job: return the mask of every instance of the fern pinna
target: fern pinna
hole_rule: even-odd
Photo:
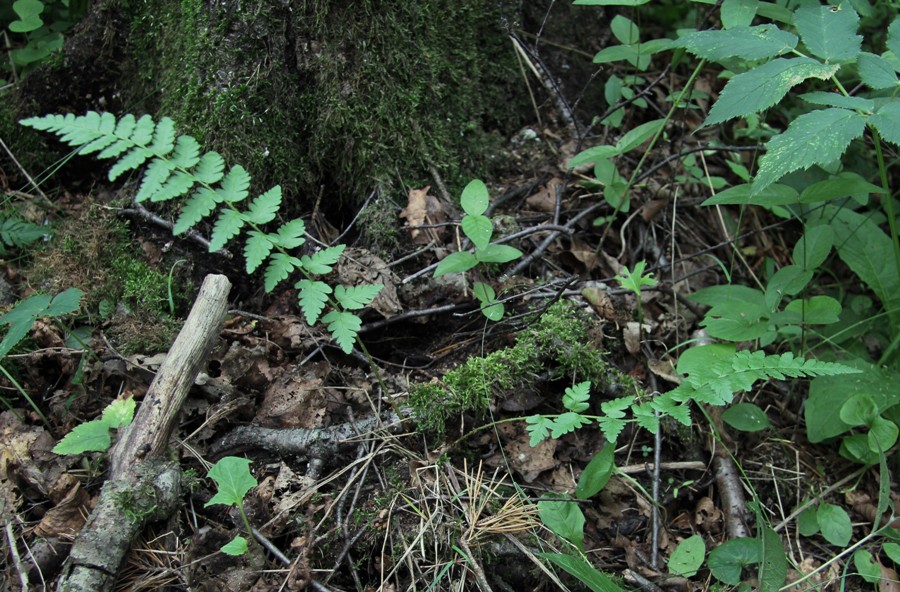
[[[251,274],[265,263],[264,282],[266,292],[270,292],[296,270],[305,276],[294,285],[299,291],[299,305],[308,324],[312,325],[321,320],[344,352],[351,352],[362,322],[353,311],[366,307],[381,289],[382,285],[332,286],[316,277],[330,273],[344,250],[344,245],[332,246],[298,257],[290,253],[305,243],[305,223],[301,218],[288,221],[269,233],[262,228],[275,219],[282,204],[281,186],[275,186],[253,199],[244,210],[240,205],[248,198],[251,175],[240,165],[231,167],[226,174],[224,158],[214,151],[201,154],[201,145],[190,135],[177,135],[173,121],[165,116],[157,123],[148,115],[137,118],[129,113],[119,118],[109,113],[88,112],[84,115],[49,115],[24,119],[20,124],[56,134],[64,142],[77,149],[76,154],[93,154],[102,159],[116,159],[108,174],[112,182],[125,172],[145,167],[135,201],[159,202],[187,196],[172,232],[177,235],[185,232],[218,210],[209,245],[210,252],[221,249],[243,231],[247,234],[244,250],[247,274]]]

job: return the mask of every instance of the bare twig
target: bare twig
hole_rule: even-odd
[[[13,529],[11,522],[7,522],[5,529],[8,543],[15,567],[19,577],[23,592],[29,590],[29,584],[27,572],[19,554]]]
[[[118,209],[119,213],[125,215],[139,218],[145,221],[166,229],[171,232],[174,228],[174,224],[151,212],[138,203],[134,203],[132,208],[126,208]],[[198,232],[194,229],[190,229],[184,233],[184,236],[209,250],[210,242]],[[214,253],[230,259],[234,257],[227,249],[221,249]]]

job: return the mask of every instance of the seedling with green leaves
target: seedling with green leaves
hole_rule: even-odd
[[[243,507],[243,499],[249,491],[259,484],[249,471],[251,462],[247,459],[236,457],[223,457],[208,471],[208,476],[216,482],[217,492],[204,506],[218,505],[233,506],[238,510],[249,538],[253,538],[251,525]],[[239,535],[221,547],[221,551],[229,555],[236,556],[246,553],[248,549],[248,539]]]
[[[133,398],[115,400],[104,409],[101,418],[80,424],[71,430],[53,449],[54,453],[62,455],[79,455],[89,451],[106,452],[111,446],[110,430],[117,430],[127,426],[133,421],[136,405]]]
[[[490,242],[493,235],[493,221],[484,214],[489,204],[489,193],[485,184],[477,179],[470,182],[463,191],[461,198],[461,205],[466,214],[461,221],[462,230],[475,247],[474,252],[462,251],[450,254],[441,261],[436,268],[433,275],[437,277],[451,273],[463,273],[483,263],[506,263],[522,256],[522,252],[513,247]],[[496,321],[501,320],[505,312],[504,305],[497,301],[493,288],[482,282],[476,282],[473,288],[476,297],[482,306],[481,311],[489,320]]]
[[[282,188],[276,185],[252,200],[245,209],[240,206],[249,196],[251,177],[241,165],[232,166],[226,174],[224,159],[216,152],[201,153],[201,145],[190,135],[177,135],[173,121],[165,116],[157,123],[147,115],[137,118],[130,114],[118,118],[110,113],[89,112],[83,116],[65,115],[50,115],[25,119],[22,124],[36,129],[53,132],[64,142],[77,149],[77,155],[93,154],[102,159],[116,159],[108,174],[111,182],[132,169],[146,167],[134,201],[162,202],[187,196],[173,230],[176,236],[185,232],[218,211],[210,240],[209,252],[217,252],[245,231],[247,238],[244,246],[245,268],[248,276],[264,265],[264,286],[267,293],[296,271],[304,277],[293,285],[299,290],[299,305],[308,324],[323,323],[343,351],[349,353],[357,341],[362,322],[356,311],[368,306],[381,289],[381,285],[333,286],[318,278],[331,272],[344,250],[346,245],[331,246],[298,256],[292,253],[306,242],[304,220],[297,218],[284,223],[269,232],[263,228],[276,219],[282,204]]]

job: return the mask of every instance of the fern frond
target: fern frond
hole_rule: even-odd
[[[222,181],[220,187],[217,191],[222,201],[230,203],[236,203],[245,199],[249,194],[248,190],[251,178],[245,169],[242,166],[238,165],[231,169]]]
[[[311,255],[305,255],[301,257],[304,269],[309,273],[319,275],[330,273],[333,265],[337,262],[347,245],[340,244],[318,251]]]
[[[273,242],[284,249],[293,249],[298,247],[306,242],[303,236],[305,232],[305,222],[298,218],[284,224],[278,229],[276,237],[272,238]]]
[[[50,231],[45,227],[41,226],[12,217],[0,220],[0,251],[0,255],[6,254],[6,247],[19,248],[27,246],[48,235]]]
[[[381,290],[384,286],[380,284],[374,284],[372,285],[346,286],[338,285],[335,289],[334,294],[336,299],[343,308],[350,310],[358,310],[368,306]]]
[[[295,257],[282,253],[274,253],[269,260],[269,264],[264,273],[265,291],[268,293],[272,291],[276,285],[285,279],[297,268],[302,266],[300,260]]]
[[[258,225],[266,224],[275,218],[280,208],[282,200],[282,194],[281,187],[276,185],[256,198],[251,202],[247,212],[244,213],[244,218],[247,222]]]
[[[213,151],[204,154],[201,158],[193,172],[194,175],[198,182],[211,185],[220,181],[224,175],[224,160],[218,153]]]
[[[269,236],[264,233],[255,230],[248,232],[250,236],[245,245],[244,253],[247,273],[252,274],[270,254],[274,246]]]
[[[180,215],[173,228],[173,234],[178,235],[187,231],[212,213],[218,203],[218,194],[214,191],[205,187],[202,187],[190,197],[183,207]]]
[[[732,369],[736,372],[742,372],[750,374],[759,380],[770,378],[782,380],[788,377],[794,378],[803,377],[829,376],[854,373],[859,373],[860,370],[837,363],[820,361],[815,359],[805,359],[801,357],[795,357],[791,351],[783,354],[767,356],[763,351],[738,351],[732,361]]]
[[[327,328],[344,353],[348,354],[352,351],[355,340],[362,325],[361,319],[352,313],[332,310],[323,317],[322,321],[327,324]]]
[[[200,152],[201,148],[199,143],[192,136],[186,135],[182,135],[177,138],[175,146],[175,150],[171,157],[172,162],[178,167],[185,170],[189,170],[197,165],[201,158]]]
[[[311,326],[316,323],[328,300],[328,295],[332,293],[332,288],[324,282],[302,279],[295,284],[295,288],[299,290],[298,298],[300,306],[305,318],[306,322]]]
[[[214,225],[209,247],[209,252],[214,252],[223,248],[230,240],[236,236],[244,225],[245,221],[238,211],[230,209],[223,209],[220,213]]]

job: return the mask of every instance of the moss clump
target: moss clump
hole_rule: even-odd
[[[410,391],[410,401],[417,424],[424,431],[442,436],[448,419],[465,412],[484,413],[488,408],[493,397],[506,394],[516,389],[530,387],[541,381],[564,377],[568,380],[589,380],[597,385],[605,382],[608,369],[599,346],[591,334],[591,321],[588,315],[568,302],[558,302],[518,335],[514,346],[501,349],[486,356],[469,358],[463,365],[447,373],[441,383],[433,382],[415,385]]]

